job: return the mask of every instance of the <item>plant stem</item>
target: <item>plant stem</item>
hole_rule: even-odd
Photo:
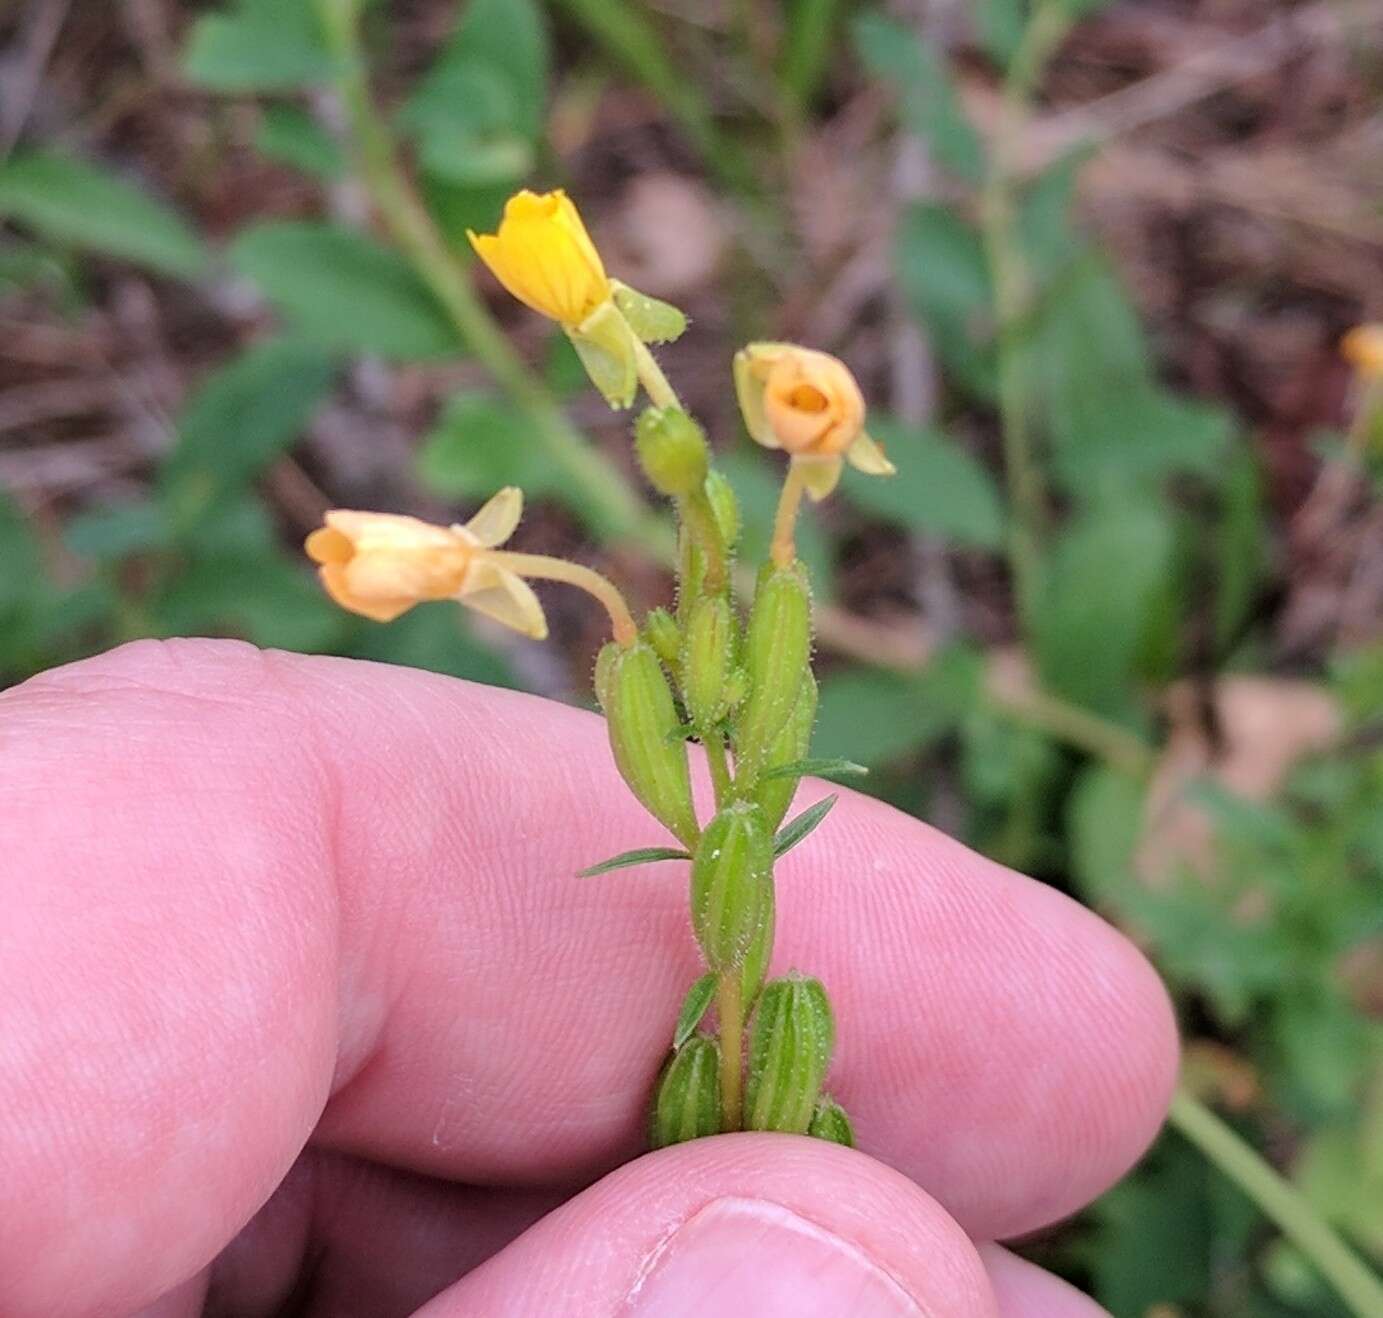
[[[464,343],[531,422],[548,455],[580,491],[595,520],[608,535],[621,536],[632,533],[646,515],[640,501],[624,480],[612,478],[612,469],[568,422],[547,388],[516,353],[474,289],[467,272],[448,245],[400,165],[393,140],[371,100],[359,29],[360,0],[315,0],[336,70],[336,86],[347,116],[350,140],[364,185],[392,238],[450,317]]]
[[[801,469],[798,463],[790,461],[776,511],[770,552],[773,562],[779,567],[789,566],[796,558],[795,539],[795,524],[805,487]]]
[[[1379,1318],[1383,1313],[1383,1283],[1318,1213],[1316,1209],[1229,1126],[1183,1087],[1179,1087],[1173,1098],[1168,1121],[1247,1196],[1311,1261],[1358,1318]]]
[[[717,594],[724,590],[728,581],[728,562],[723,538],[708,496],[701,490],[679,501],[679,510],[683,523],[688,529],[701,549],[705,562],[703,589],[706,594]]]
[[[1010,513],[1007,550],[1020,621],[1027,628],[1037,606],[1043,545],[1047,519],[1046,494],[1028,423],[1028,394],[1023,349],[1022,317],[1030,302],[1030,278],[1016,226],[1017,147],[1030,114],[1032,92],[1049,58],[1070,27],[1070,18],[1055,0],[1040,0],[1011,63],[1003,91],[1001,109],[979,205],[983,241],[992,279],[996,330],[998,403]]]
[[[717,729],[706,733],[703,739],[703,743],[712,780],[717,810],[721,809],[730,799],[733,787],[727,756],[724,734]]]
[[[497,550],[483,550],[482,555],[484,560],[528,578],[551,580],[571,585],[583,590],[599,601],[609,613],[615,642],[627,649],[637,641],[638,629],[626,602],[618,589],[604,576],[590,568],[565,560],[543,555]]]
[[[673,408],[684,411],[678,397],[662,369],[644,342],[635,339],[635,358],[639,380],[652,403],[659,408]]]
[[[717,986],[717,1002],[721,1048],[722,1127],[725,1132],[742,1129],[742,1075],[743,1029],[742,976],[741,970],[733,970],[719,975]]]

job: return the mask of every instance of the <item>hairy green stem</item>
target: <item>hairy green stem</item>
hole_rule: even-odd
[[[733,791],[733,785],[729,768],[724,735],[719,730],[706,733],[703,743],[712,780],[717,811],[730,802]]]
[[[741,1130],[743,1121],[742,1108],[743,1008],[742,993],[742,970],[736,969],[721,974],[718,978],[716,996],[721,1047],[722,1130],[727,1132]]]
[[[1173,1097],[1169,1119],[1171,1125],[1198,1149],[1218,1170],[1235,1183],[1302,1253],[1308,1257],[1357,1318],[1379,1318],[1383,1313],[1383,1284],[1302,1195],[1227,1124],[1181,1086]]]

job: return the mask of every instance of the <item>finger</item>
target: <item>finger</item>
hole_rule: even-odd
[[[1094,1301],[1060,1279],[995,1244],[979,1246],[979,1254],[986,1268],[1001,1318],[1108,1318],[1106,1311]]]
[[[684,875],[652,871],[577,882],[579,865],[658,836],[614,775],[599,723],[574,710],[413,672],[194,642],[138,645],[34,681],[0,698],[0,800],[6,813],[0,969],[0,1275],[15,1277],[12,1304],[46,1313],[54,1292],[133,1308],[200,1268],[271,1192],[328,1103],[318,1136],[334,1146],[455,1178],[551,1178],[610,1163],[638,1148],[643,1105],[679,995],[696,969],[685,926]],[[1152,1133],[1168,1088],[1175,1049],[1164,995],[1146,966],[1119,937],[1078,907],[883,807],[854,797],[783,867],[781,949],[828,981],[842,1018],[837,1082],[868,1144],[923,1181],[979,1236],[1007,1235],[1069,1210],[1120,1172]]]
[[[489,1318],[529,1318],[536,1314],[603,1315],[617,1312],[632,1318],[680,1318],[740,1314],[764,1318],[986,1318],[997,1313],[983,1267],[967,1237],[934,1201],[897,1173],[860,1154],[823,1142],[784,1136],[736,1135],[694,1142],[638,1159],[563,1206],[422,1310],[418,1318],[484,1314]]]

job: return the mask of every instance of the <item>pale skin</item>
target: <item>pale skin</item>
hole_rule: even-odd
[[[935,1318],[1091,1318],[1093,1303],[989,1242],[1024,1234],[1074,1211],[1122,1175],[1156,1133],[1172,1086],[1177,1044],[1166,997],[1151,969],[1123,938],[1078,905],[892,810],[849,792],[816,835],[780,867],[778,970],[807,965],[828,984],[841,1024],[831,1086],[856,1121],[863,1152],[785,1136],[733,1135],[682,1146],[621,1166],[640,1151],[644,1105],[682,989],[697,971],[678,866],[575,879],[578,868],[627,847],[666,842],[619,782],[596,717],[536,699],[401,669],[256,651],[230,642],[139,643],[0,694],[0,1309],[7,1318],[307,1314],[330,1318],[594,1315],[920,1313]],[[799,808],[825,790],[805,783]]]

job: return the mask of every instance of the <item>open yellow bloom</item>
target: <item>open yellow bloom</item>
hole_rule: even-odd
[[[1358,325],[1344,335],[1340,344],[1341,353],[1363,378],[1370,380],[1383,380],[1383,322]]]
[[[896,469],[864,428],[866,407],[858,384],[846,365],[830,354],[785,343],[751,344],[736,355],[734,366],[736,388],[747,429],[756,443],[788,452],[795,463],[801,463],[808,492],[816,499],[824,498],[838,482],[843,460],[870,475],[893,475]]]
[[[422,601],[454,599],[532,638],[543,639],[548,632],[541,607],[529,586],[513,572],[488,560],[485,551],[504,543],[514,531],[522,512],[522,491],[509,486],[497,494],[467,524],[442,527],[407,516],[351,510],[329,510],[324,525],[306,538],[306,552],[319,566],[319,574],[328,594],[342,607],[376,621],[389,622]]]
[[[480,235],[468,230],[471,245],[498,280],[514,296],[534,310],[572,329],[579,326],[612,297],[611,283],[575,206],[561,189],[540,195],[524,189],[508,200],[496,234]]]

